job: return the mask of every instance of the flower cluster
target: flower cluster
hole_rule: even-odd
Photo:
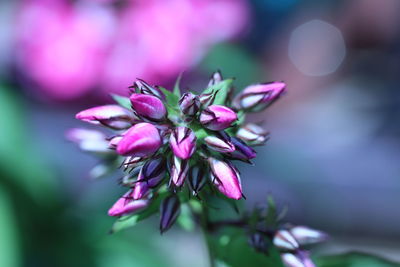
[[[83,150],[105,154],[110,166],[121,160],[126,173],[120,182],[130,189],[109,209],[109,215],[114,216],[128,215],[145,209],[163,192],[168,192],[161,205],[161,232],[170,227],[179,213],[180,202],[179,191],[190,190],[192,196],[199,198],[204,194],[219,192],[229,198],[237,200],[243,198],[242,187],[239,172],[233,164],[235,160],[248,162],[255,157],[256,153],[252,146],[261,145],[266,142],[268,133],[256,124],[244,124],[244,117],[247,112],[259,111],[274,102],[285,90],[285,84],[281,82],[253,85],[246,88],[233,99],[232,79],[223,79],[220,73],[215,72],[206,89],[199,95],[189,92],[180,95],[179,85],[171,92],[159,86],[152,86],[142,80],[137,80],[131,87],[131,93],[129,98],[118,96],[114,97],[120,105],[108,105],[91,108],[77,113],[76,118],[89,123],[104,126],[115,131],[115,134],[107,138],[101,133],[93,130],[73,129],[67,134],[69,139],[78,143]]]

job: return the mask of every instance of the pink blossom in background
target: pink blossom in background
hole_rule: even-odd
[[[64,100],[69,100],[81,97],[94,89],[101,89],[104,93],[113,92],[124,94],[128,86],[138,77],[157,83],[171,81],[181,72],[194,66],[213,44],[231,39],[242,31],[248,20],[248,7],[245,0],[162,0],[126,1],[120,8],[110,4],[114,1],[78,1],[73,4],[65,0],[27,0],[22,2],[17,17],[17,66],[24,76],[49,97]]]

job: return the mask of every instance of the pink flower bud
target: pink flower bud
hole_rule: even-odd
[[[108,212],[109,216],[120,216],[130,214],[143,209],[144,208],[148,206],[150,200],[146,199],[134,200],[131,195],[132,195],[132,190],[130,190],[122,197],[110,208]]]
[[[256,152],[251,147],[247,146],[244,142],[239,139],[235,137],[231,137],[231,141],[235,148],[236,149],[232,152],[227,153],[227,154],[230,158],[235,159],[241,160],[245,162],[249,162],[249,160],[255,158],[256,156]]]
[[[154,86],[150,86],[149,84],[144,81],[140,79],[137,79],[134,84],[134,85],[129,88],[135,88],[137,93],[156,96],[157,98],[162,98],[163,94],[162,93],[158,88]]]
[[[158,97],[151,95],[141,94],[137,94],[133,93],[130,97],[131,104],[134,111],[138,116],[146,120],[158,122],[164,120],[167,114],[166,108],[162,102]]]
[[[196,139],[197,139],[194,133],[191,129],[184,127],[180,126],[180,127],[175,128],[172,132],[170,136],[170,144],[171,148],[173,151],[174,155],[182,159],[187,159],[191,157],[195,151],[196,149]]]
[[[179,105],[181,110],[183,114],[190,116],[192,116],[196,114],[199,109],[200,105],[199,97],[189,92],[183,94],[179,101]]]
[[[304,251],[299,251],[295,254],[291,253],[285,253],[281,254],[281,258],[284,264],[288,267],[316,267],[316,266],[312,261],[310,257],[308,252]]]
[[[261,127],[255,124],[251,123],[249,123],[239,129],[236,135],[239,138],[249,144],[254,146],[259,145],[263,145],[267,141],[269,133],[266,131]]]
[[[150,189],[157,186],[162,180],[165,176],[166,167],[164,158],[159,157],[154,159],[148,160],[142,167],[138,176],[137,182],[134,187],[132,195],[133,199],[140,199],[144,197],[148,193]]]
[[[79,145],[79,148],[83,151],[100,154],[109,154],[113,152],[113,151],[109,149],[109,144],[106,137],[103,133],[96,130],[82,129],[78,128],[74,128],[67,131],[66,136],[67,139]]]
[[[231,126],[232,123],[237,120],[237,116],[235,112],[229,108],[221,105],[210,105],[212,106],[208,106],[205,110],[203,110],[200,116],[200,121],[204,126],[205,127],[211,130],[218,131],[222,130]]]
[[[317,243],[324,241],[328,238],[327,234],[323,232],[304,226],[295,226],[290,229],[290,232],[294,237],[300,245],[305,245]]]
[[[288,250],[295,250],[299,248],[299,244],[298,243],[294,237],[289,231],[283,229],[277,231],[273,239],[273,244],[277,247],[281,249]]]
[[[211,149],[218,152],[223,153],[231,152],[235,151],[235,147],[231,140],[230,136],[225,133],[222,132],[216,136],[208,136],[204,138],[205,144]]]
[[[132,127],[125,133],[123,137],[119,142],[117,148],[117,153],[124,156],[129,156],[142,157],[147,156],[157,151],[161,147],[162,143],[160,135],[156,127],[149,123],[138,123]]]
[[[271,104],[282,95],[285,90],[286,84],[282,82],[273,82],[270,83],[251,85],[245,88],[234,100],[234,106],[238,109],[244,109],[252,111],[259,111],[265,108]]]
[[[221,82],[223,79],[222,75],[220,71],[217,71],[213,73],[211,77],[207,87],[210,87],[215,85]]]
[[[219,191],[226,196],[233,199],[238,199],[242,198],[242,190],[240,178],[239,174],[235,167],[231,163],[218,160],[214,158],[209,158],[209,163],[211,167],[211,179],[216,186]]]
[[[173,225],[180,213],[180,203],[178,198],[174,196],[169,196],[162,202],[161,206],[160,215],[161,213],[160,224],[160,232],[162,233],[166,231]]]
[[[171,169],[170,174],[171,178],[171,182],[175,185],[179,187],[182,186],[188,174],[189,167],[189,163],[187,160],[183,160],[177,157],[173,157],[173,161],[171,165]]]
[[[118,105],[106,105],[104,106],[100,106],[81,111],[76,116],[77,119],[94,124],[101,124],[107,126],[111,128],[120,129],[125,129],[130,127],[132,123],[133,119],[133,114],[128,110]]]

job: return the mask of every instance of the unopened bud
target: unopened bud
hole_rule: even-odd
[[[161,214],[160,223],[160,232],[163,233],[169,229],[175,222],[177,218],[180,213],[180,204],[179,199],[175,196],[170,196],[166,198],[162,201],[160,213]]]

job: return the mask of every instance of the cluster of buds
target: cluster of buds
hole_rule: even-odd
[[[259,111],[268,106],[285,92],[285,84],[281,82],[253,85],[246,88],[231,100],[233,90],[232,79],[223,79],[220,73],[216,72],[212,77],[205,91],[199,95],[188,92],[181,95],[178,84],[172,93],[161,87],[149,85],[144,80],[137,80],[131,87],[131,93],[129,98],[119,96],[115,97],[119,105],[108,105],[91,108],[80,112],[76,115],[77,119],[114,130],[115,134],[106,138],[103,133],[92,130],[74,129],[68,133],[68,138],[78,143],[83,150],[106,153],[111,166],[120,161],[126,173],[121,182],[130,189],[109,210],[110,216],[121,216],[134,214],[146,209],[161,192],[168,192],[159,206],[161,213],[160,231],[166,231],[177,218],[182,200],[179,193],[188,188],[194,197],[201,198],[201,194],[214,194],[218,191],[229,198],[237,200],[243,198],[242,187],[239,172],[233,164],[234,160],[249,162],[257,155],[252,146],[265,144],[269,134],[256,124],[243,124],[245,113]]]

